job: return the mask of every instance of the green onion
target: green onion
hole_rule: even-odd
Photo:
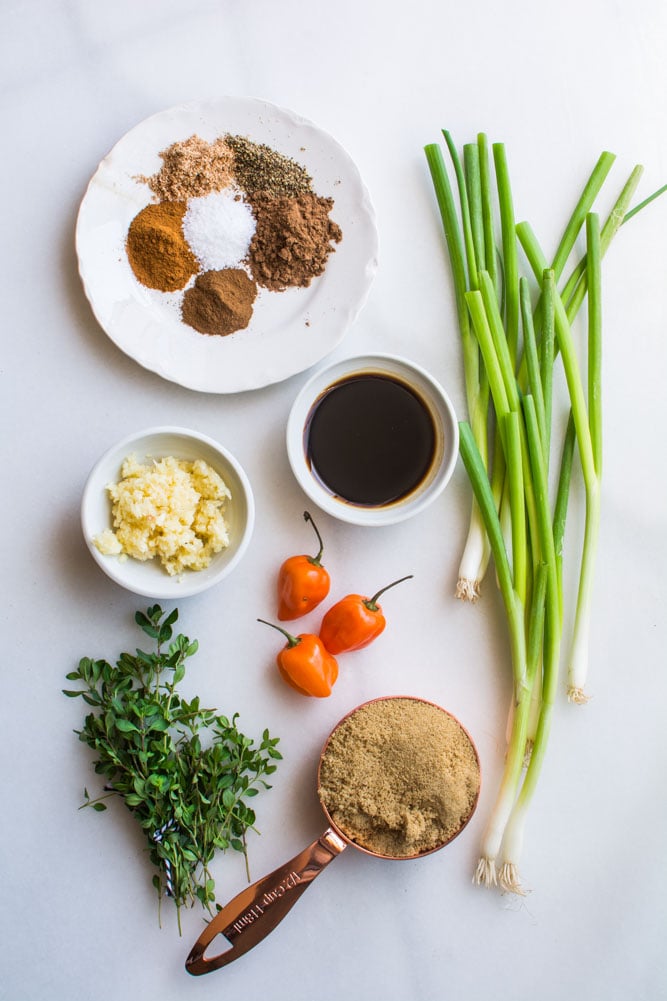
[[[464,174],[454,144],[446,131],[444,136],[450,150],[458,183],[461,223],[458,215],[443,155],[439,144],[429,144],[424,148],[442,220],[451,268],[463,356],[463,364],[468,414],[478,450],[485,465],[488,461],[488,383],[483,373],[477,341],[472,331],[465,297],[470,288],[476,288],[477,264],[470,220],[470,210]],[[480,513],[473,498],[468,533],[461,560],[456,596],[475,602],[479,594],[479,588],[488,564],[490,550]],[[479,157],[480,199],[473,199],[476,213],[481,212],[485,252],[495,254],[495,247],[488,248],[490,209],[488,190],[488,167],[483,156]],[[479,233],[477,222],[474,229]]]
[[[462,163],[450,132],[442,130],[456,181],[459,209],[453,196],[442,151],[437,144],[426,145],[425,151],[438,202],[450,258],[462,345],[468,415],[478,448],[491,475],[494,494],[498,502],[504,493],[504,458],[500,447],[484,371],[464,303],[465,293],[479,288],[478,272],[488,271],[500,306],[512,359],[516,354],[520,300],[513,203],[504,144],[493,143],[497,207],[500,218],[500,237],[496,236],[494,224],[496,209],[492,188],[487,136],[479,132],[477,142],[464,145]],[[550,299],[552,307],[556,281],[560,278],[586,217],[615,160],[613,153],[603,152],[594,167],[564,229],[552,264],[553,282]],[[459,567],[456,596],[476,602],[487,569],[490,552],[477,504],[473,497],[468,532]],[[601,252],[603,256],[620,226],[667,189],[663,187],[632,209],[628,207],[643,170],[637,165],[630,176],[601,230]],[[573,270],[561,293],[571,323],[585,299],[587,284],[585,255]],[[541,324],[545,344],[540,356],[543,373],[546,434],[550,434],[551,395],[550,384],[553,361],[548,361],[548,302],[544,291],[538,299],[538,312],[545,314]]]
[[[479,274],[482,269],[488,274],[500,302],[506,298],[505,287],[507,283],[499,274],[496,241],[494,230],[494,207],[487,139],[483,132],[478,135],[477,143],[465,145],[463,165],[450,132],[443,130],[457,184],[459,203],[457,207],[440,145],[432,143],[425,147],[448,246],[462,343],[468,415],[478,449],[486,467],[491,469],[493,460],[494,491],[497,497],[502,496],[504,485],[503,459],[497,446],[498,431],[492,424],[489,402],[489,384],[476,339],[472,330],[466,300],[467,292],[480,290]],[[462,555],[456,593],[458,598],[473,602],[477,601],[489,561],[490,549],[477,501],[473,498],[468,534]],[[503,150],[494,148],[495,171],[501,176],[504,229],[506,240],[514,224],[512,201],[504,167]]]
[[[490,483],[470,427],[466,422],[460,422],[460,450],[489,538],[494,560],[498,582],[504,604],[510,636],[514,685],[512,729],[500,788],[483,836],[480,858],[475,877],[478,883],[493,885],[497,882],[496,861],[500,853],[504,831],[515,801],[523,767],[531,701],[531,688],[528,683],[524,606],[516,587],[515,574],[511,566]],[[521,494],[521,450],[517,413],[507,411],[501,422],[504,426],[504,436],[510,457],[508,465],[510,475],[518,480],[510,489],[511,503],[517,504]],[[513,522],[518,524],[522,511],[515,508]],[[514,542],[522,545],[517,534]]]
[[[602,456],[601,365],[600,264],[601,260],[600,233],[597,216],[590,214],[587,219],[587,277],[589,306],[588,311],[588,418],[593,466],[591,483],[586,482],[586,510],[584,536],[576,614],[568,672],[568,698],[577,703],[586,702],[585,685],[588,668],[588,656],[593,577],[600,525],[600,495]]]
[[[513,362],[516,360],[519,319],[519,291],[518,256],[516,243],[514,210],[508,169],[504,145],[500,143],[493,143],[493,152],[496,174],[502,238],[502,253],[504,280],[505,308],[505,321],[508,346]]]
[[[588,648],[593,576],[600,518],[601,424],[600,396],[601,388],[600,266],[601,254],[599,223],[596,214],[589,213],[586,220],[587,246],[586,280],[589,294],[589,328],[588,405],[586,399],[568,316],[561,297],[557,297],[555,304],[556,337],[562,358],[570,399],[573,420],[585,488],[586,507],[584,537],[579,579],[579,589],[568,671],[568,697],[572,702],[586,703],[585,684],[588,668]],[[517,228],[520,241],[535,274],[543,273],[545,261],[532,230],[525,222]],[[595,428],[595,449],[593,442],[593,428]]]
[[[522,893],[519,868],[527,815],[546,755],[560,675],[561,648],[569,644],[566,690],[570,701],[585,702],[594,570],[600,520],[602,457],[601,357],[602,353],[601,260],[621,226],[667,187],[629,209],[642,169],[634,167],[602,228],[593,206],[615,159],[606,151],[598,159],[566,224],[551,266],[528,222],[516,224],[505,146],[493,143],[496,205],[493,196],[486,137],[480,132],[476,144],[465,145],[462,164],[450,134],[444,134],[459,193],[457,209],[440,148],[433,144],[425,147],[449,251],[462,344],[469,420],[460,422],[460,452],[472,489],[474,506],[459,574],[474,601],[491,554],[505,612],[511,656],[513,691],[504,773],[482,840],[476,882]],[[563,543],[575,458],[581,467],[585,496],[585,522],[572,634],[564,635],[568,595],[564,593]],[[572,325],[587,296],[587,355],[582,374]],[[561,422],[554,398],[554,368],[562,367],[569,401],[569,416]],[[585,253],[558,288],[584,228],[586,239]],[[518,243],[522,246],[531,274],[519,274]],[[495,236],[495,214],[500,219],[500,240]]]

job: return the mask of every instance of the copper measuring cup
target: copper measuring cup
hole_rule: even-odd
[[[223,907],[205,928],[188,955],[185,966],[189,973],[197,976],[211,972],[232,962],[251,949],[269,934],[287,914],[306,889],[325,867],[350,845],[360,851],[373,857],[394,860],[419,858],[439,850],[460,834],[474,813],[479,797],[479,785],[468,814],[455,832],[446,840],[432,848],[412,855],[383,855],[354,842],[335,823],[321,799],[321,804],[329,825],[323,834],[290,860],[242,891]],[[409,696],[391,696],[370,701],[358,706],[340,720],[327,739],[320,755],[317,775],[319,792],[322,761],[333,735],[354,714],[372,703],[398,699],[420,702],[440,710],[456,722],[468,739],[479,769],[479,758],[474,743],[465,729],[450,713],[431,702]],[[205,957],[206,949],[219,934],[227,941],[227,948],[217,956]]]

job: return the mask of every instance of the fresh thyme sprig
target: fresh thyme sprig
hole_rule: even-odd
[[[172,639],[172,626],[179,616],[176,608],[167,615],[156,605],[136,614],[135,619],[140,628],[156,642],[154,652],[121,653],[114,667],[108,661],[82,658],[77,670],[67,674],[67,680],[83,682],[82,690],[63,690],[68,697],[81,697],[92,709],[77,736],[96,752],[95,771],[107,779],[102,793],[93,799],[85,789],[83,805],[103,812],[107,798],[119,796],[138,820],[148,840],[150,858],[159,871],[152,878],[160,899],[166,894],[172,897],[180,914],[180,907],[200,901],[210,912],[215,899],[215,886],[209,867],[216,849],[240,851],[248,867],[246,832],[255,829],[255,813],[246,801],[270,787],[265,778],[273,773],[281,756],[277,748],[278,738],[272,738],[265,728],[259,745],[236,728],[238,713],[229,718],[211,709],[202,708],[198,696],[187,702],[176,690],[185,673],[185,661],[198,650],[198,643],[180,634]]]

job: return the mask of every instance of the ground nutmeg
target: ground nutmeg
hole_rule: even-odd
[[[229,268],[217,271],[207,271],[198,276],[193,286],[185,292],[182,305],[182,318],[185,323],[204,334],[225,336],[248,326],[252,316],[254,303],[257,292],[257,285],[242,268]]]

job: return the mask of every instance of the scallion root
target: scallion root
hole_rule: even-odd
[[[501,865],[498,881],[502,890],[522,896],[527,895],[521,884],[517,865],[510,862],[506,862]]]
[[[495,860],[491,858],[480,857],[473,879],[473,882],[477,885],[481,885],[486,887],[497,886],[497,874]]]
[[[474,603],[479,599],[481,591],[481,582],[478,580],[473,580],[466,578],[459,577],[457,582],[455,595],[457,599]]]
[[[579,687],[570,687],[567,693],[568,702],[575,704],[580,705],[586,704],[590,700],[590,696],[586,694],[583,688]]]

